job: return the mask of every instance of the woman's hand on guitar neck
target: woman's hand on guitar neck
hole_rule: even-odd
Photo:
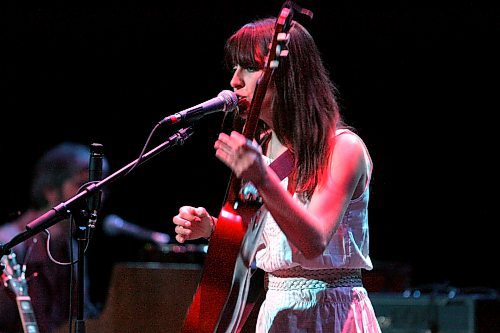
[[[183,243],[187,240],[192,240],[200,238],[210,238],[216,223],[216,219],[209,214],[204,207],[183,206],[179,209],[179,213],[173,217],[173,222],[175,225],[176,239],[179,243]]]

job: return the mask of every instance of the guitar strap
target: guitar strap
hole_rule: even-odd
[[[287,150],[278,156],[270,165],[270,166],[278,176],[280,180],[282,180],[288,176],[292,172],[294,165],[294,157],[292,153],[287,148]]]

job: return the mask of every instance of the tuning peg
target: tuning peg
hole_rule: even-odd
[[[278,33],[277,38],[277,40],[282,42],[284,41],[288,42],[290,37],[290,34],[286,33],[281,32],[283,33]]]
[[[8,276],[4,273],[2,273],[1,278],[1,279],[3,283],[4,287],[8,287],[8,280],[9,280]]]
[[[277,45],[276,48],[275,53],[276,51],[276,57],[279,57],[282,49],[281,46],[282,45]]]
[[[26,273],[25,275],[26,271],[26,264],[23,264],[21,267],[21,278],[24,279],[25,279]]]

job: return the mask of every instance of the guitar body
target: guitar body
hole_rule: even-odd
[[[231,203],[226,203],[220,212],[217,224],[217,231],[213,234],[204,264],[204,268],[199,285],[195,294],[182,329],[182,333],[195,332],[236,332],[246,303],[248,288],[250,281],[251,265],[256,252],[255,244],[257,244],[263,229],[261,217],[265,215],[265,209],[261,206],[245,206],[237,203],[237,210]]]
[[[218,218],[217,227],[213,233],[205,260],[202,276],[182,329],[182,333],[207,332],[238,332],[245,309],[251,275],[251,265],[254,260],[265,224],[264,221],[267,211],[265,207],[257,201],[242,201],[239,196],[231,196],[222,209]],[[294,164],[293,154],[287,150],[269,165],[281,180],[285,178],[290,174]],[[235,181],[230,184],[240,183]]]

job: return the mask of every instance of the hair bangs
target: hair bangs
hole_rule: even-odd
[[[226,64],[230,69],[239,64],[243,68],[263,69],[265,60],[268,50],[268,46],[272,37],[270,33],[269,25],[273,25],[275,20],[269,19],[259,23],[253,23],[247,24],[228,39],[226,45],[225,60]]]

